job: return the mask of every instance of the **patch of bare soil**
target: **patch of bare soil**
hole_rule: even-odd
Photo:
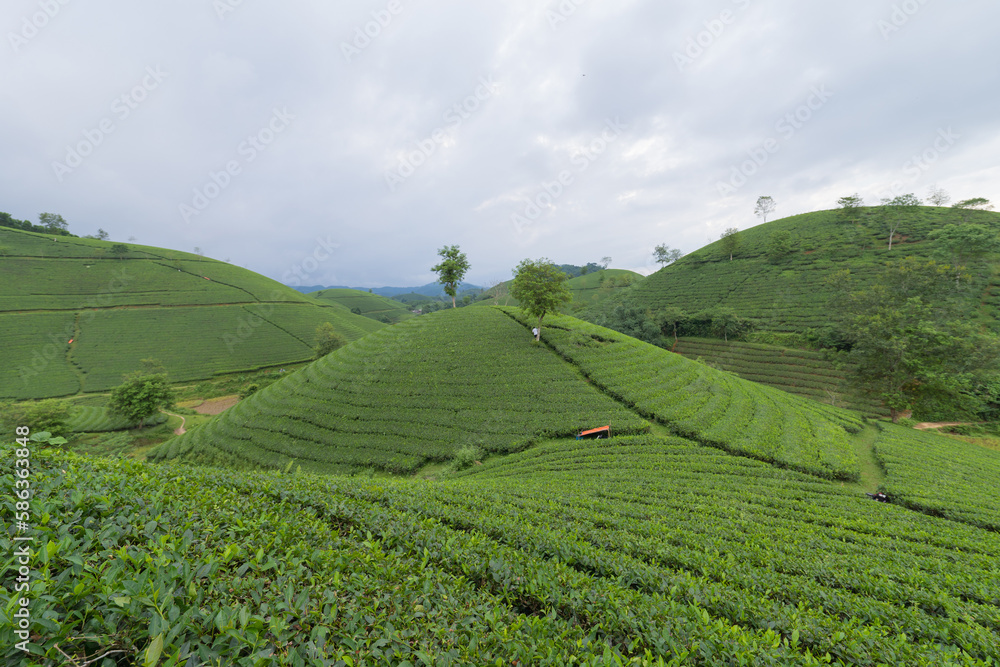
[[[216,415],[221,413],[235,405],[240,400],[238,395],[229,396],[206,400],[199,405],[192,408],[200,414],[209,415]]]
[[[922,422],[913,427],[919,430],[923,430],[954,426],[966,425],[969,423],[957,422]]]

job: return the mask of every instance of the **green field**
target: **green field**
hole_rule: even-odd
[[[785,348],[769,345],[690,337],[680,337],[674,351],[688,358],[704,360],[717,368],[737,374],[742,378],[763,384],[834,406],[847,408],[872,416],[886,416],[888,411],[875,401],[858,393],[848,380],[853,368],[844,363],[830,360],[837,357],[827,352]]]
[[[187,253],[134,245],[122,257],[111,255],[109,242],[63,237],[59,239],[0,227],[0,245],[5,251],[0,263],[0,398],[31,399],[107,390],[120,383],[122,374],[141,369],[140,359],[156,358],[176,381],[206,379],[217,375],[307,361],[312,357],[316,326],[329,321],[347,340],[355,340],[385,325],[354,314],[339,304],[322,305],[277,282],[238,267]]]
[[[495,309],[451,309],[409,320],[366,337],[255,394],[209,424],[164,444],[149,456],[155,460],[175,459],[249,467],[283,468],[290,463],[313,472],[341,472],[370,467],[400,473],[410,473],[429,463],[450,461],[462,446],[479,448],[483,454],[525,448],[533,439],[571,435],[589,427],[612,424],[616,432],[640,432],[648,428],[646,421],[586,384],[572,367],[535,342],[524,328]]]
[[[439,482],[235,472],[216,468],[156,465],[37,451],[32,454],[33,515],[48,517],[33,528],[33,652],[61,665],[68,654],[80,662],[113,650],[130,664],[299,665],[303,664],[522,665],[993,665],[1000,652],[1000,541],[997,532],[869,500],[828,481],[735,456],[682,439],[641,436],[607,440],[550,442],[471,468],[459,477]],[[0,657],[8,665],[36,665],[14,649],[13,568],[6,568],[0,600]],[[2,448],[0,475],[12,485],[15,451]],[[11,526],[13,503],[3,503],[0,516]],[[4,553],[13,554],[12,542],[4,535]]]
[[[602,303],[612,295],[639,283],[643,279],[642,275],[632,271],[619,269],[605,269],[568,279],[566,284],[572,296],[572,300],[563,310],[573,313]],[[478,301],[473,305],[490,306],[494,305],[505,306],[519,306],[517,299],[509,296],[500,296],[499,301],[491,296],[494,292],[487,290],[486,294],[491,297]],[[512,281],[508,281],[505,285],[508,292]]]
[[[352,311],[358,309],[361,315],[382,321],[387,320],[394,323],[414,316],[406,305],[396,300],[376,294],[358,290],[342,288],[329,288],[306,294],[311,298],[322,303],[333,303],[342,305]]]

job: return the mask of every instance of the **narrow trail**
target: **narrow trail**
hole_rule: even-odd
[[[180,435],[186,432],[185,426],[186,422],[186,418],[184,416],[169,412],[165,410],[161,410],[162,413],[166,414],[171,416],[178,417],[182,420],[181,426],[174,430],[174,435]]]
[[[886,480],[884,473],[878,461],[874,451],[874,443],[878,433],[878,428],[870,424],[865,427],[863,432],[854,437],[855,451],[859,462],[860,474],[860,479],[856,486],[864,492],[873,494]]]

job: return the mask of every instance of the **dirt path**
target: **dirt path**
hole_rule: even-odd
[[[971,423],[959,422],[922,422],[913,427],[920,430],[932,429],[951,426],[972,425]]]
[[[174,435],[180,435],[185,433],[186,431],[185,427],[186,419],[184,416],[178,415],[174,413],[168,412],[164,410],[160,410],[165,414],[176,417],[179,417],[182,421],[181,426],[174,430]]]
[[[233,395],[204,401],[199,405],[192,408],[200,414],[209,415],[217,415],[234,406],[239,400],[239,395]]]

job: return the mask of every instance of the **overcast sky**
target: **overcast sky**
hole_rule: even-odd
[[[469,256],[471,283],[510,278],[514,264],[528,257],[580,264],[610,255],[613,267],[652,271],[652,247],[661,242],[691,252],[728,228],[758,225],[752,209],[759,194],[774,197],[777,217],[834,207],[837,197],[859,191],[870,204],[889,194],[926,193],[936,183],[957,200],[981,196],[1000,204],[1000,4],[993,0],[898,0],[665,2],[661,0],[367,0],[356,2],[213,0],[86,2],[79,0],[6,0],[0,14],[0,210],[34,222],[42,211],[62,214],[78,236],[104,229],[116,240],[193,251],[293,283],[368,286],[430,283],[438,247],[457,243]]]

